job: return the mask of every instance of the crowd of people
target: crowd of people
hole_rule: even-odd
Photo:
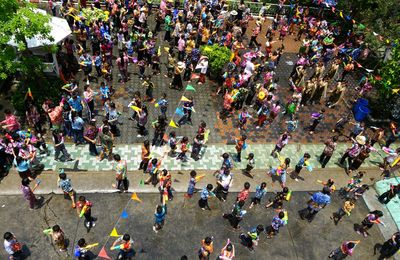
[[[158,97],[153,94],[154,84],[151,77],[164,73],[171,89],[183,90],[183,82],[206,83],[209,70],[208,57],[201,54],[201,46],[215,44],[229,48],[233,54],[220,77],[216,98],[221,101],[219,118],[224,121],[231,117],[243,134],[235,140],[236,158],[224,152],[221,169],[215,173],[218,186],[208,184],[200,191],[199,208],[209,210],[208,199],[213,196],[225,202],[232,183],[233,160],[241,162],[241,152],[247,148],[246,135],[250,121],[258,128],[266,128],[278,121],[286,121],[287,129],[278,139],[271,155],[279,159],[279,164],[268,171],[273,181],[279,181],[283,189],[264,206],[275,208],[279,211],[268,226],[258,225],[239,237],[248,250],[254,250],[263,231],[269,239],[278,234],[280,228],[287,223],[287,213],[283,206],[284,202],[290,200],[291,192],[285,183],[292,159],[280,155],[298,126],[298,113],[307,105],[319,111],[311,114],[311,124],[305,129],[311,135],[318,131],[325,131],[328,137],[319,159],[322,169],[326,166],[336,149],[339,137],[346,137],[351,144],[339,161],[351,178],[349,185],[339,191],[346,202],[332,217],[336,225],[354,209],[357,200],[369,187],[362,183],[363,172],[356,172],[371,152],[382,151],[386,153],[381,166],[383,178],[389,178],[400,161],[400,148],[393,148],[393,143],[399,138],[400,128],[394,121],[387,127],[368,126],[363,122],[352,121],[347,115],[339,119],[333,129],[316,129],[328,110],[353,101],[345,98],[353,91],[349,89],[359,60],[369,54],[364,35],[351,31],[342,39],[341,27],[331,23],[308,8],[295,4],[290,13],[284,8],[285,0],[280,0],[271,23],[267,18],[267,7],[263,4],[258,15],[251,14],[244,1],[240,1],[236,10],[231,10],[225,1],[187,1],[183,3],[163,0],[154,11],[152,1],[105,1],[105,8],[99,0],[88,6],[81,0],[80,7],[94,9],[104,8],[107,12],[106,18],[89,19],[77,11],[71,2],[64,0],[58,15],[65,17],[76,36],[65,40],[58,55],[61,62],[61,75],[65,82],[59,100],[46,100],[39,109],[29,95],[26,99],[25,125],[9,110],[5,110],[5,120],[0,122],[3,128],[0,145],[2,172],[5,177],[13,164],[22,180],[21,189],[32,210],[43,201],[33,194],[40,181],[31,189],[29,185],[44,167],[40,160],[41,156],[54,156],[54,160],[64,162],[73,160],[65,145],[68,138],[76,145],[88,145],[88,153],[102,160],[106,158],[115,163],[116,183],[112,186],[124,193],[128,191],[127,162],[113,151],[114,141],[120,136],[118,103],[113,99],[116,88],[112,80],[116,76],[121,84],[129,84],[135,70],[146,89],[144,97],[139,90],[135,92],[129,105],[133,111],[129,118],[136,123],[139,138],[144,137],[139,167],[148,177],[144,184],[159,185],[162,204],[156,206],[154,232],[162,230],[167,214],[166,202],[173,199],[171,173],[161,165],[163,158],[151,158],[151,151],[157,146],[169,146],[168,155],[182,161],[189,161],[188,152],[193,160],[200,160],[209,132],[206,121],[201,121],[192,140],[187,136],[178,138],[175,131],[170,131],[167,115],[169,105],[167,92]],[[256,187],[254,197],[249,201],[250,183],[245,182],[232,211],[223,215],[236,230],[240,222],[251,208],[261,203],[267,192],[265,181]],[[295,35],[296,40],[301,42],[298,57],[289,76],[289,86],[280,86],[276,73],[288,34]],[[82,195],[77,198],[71,183],[64,172],[60,172],[59,187],[69,196],[78,215],[85,218],[85,226],[89,230],[96,225],[91,213],[92,203]],[[301,218],[311,222],[318,212],[330,204],[330,197],[335,190],[333,179],[321,183],[324,189],[313,194],[304,209],[299,212]],[[135,253],[131,236],[126,234],[114,242],[111,249],[120,249],[119,259],[130,259]],[[175,127],[191,124],[195,97],[189,96],[181,103],[181,116]],[[381,223],[382,211],[370,211],[357,231],[365,237],[374,223]],[[6,252],[16,260],[21,251],[21,246],[12,233],[8,232],[4,235]],[[397,233],[381,247],[381,260],[390,257],[399,249],[400,235]],[[352,253],[359,241],[345,241],[340,247],[328,256],[339,260]],[[364,97],[374,88],[368,79],[368,71],[363,71],[364,75],[356,87],[356,98]],[[54,225],[49,232],[61,251],[66,251],[65,235],[60,226]],[[306,151],[293,168],[294,179],[298,181],[303,167],[312,170],[308,161],[312,156]],[[198,253],[200,259],[208,259],[213,252],[213,237],[205,237]],[[75,257],[88,260],[90,247],[82,237],[75,249]],[[192,198],[196,190],[195,186],[201,177],[193,170],[190,174],[190,181],[185,197]],[[235,248],[229,238],[218,259],[234,259]],[[378,198],[383,203],[387,203],[400,192],[400,186],[394,186]],[[249,152],[245,173],[251,177],[255,162],[254,154]],[[148,104],[159,108],[156,118],[149,118]],[[293,92],[283,100],[278,97],[284,87]],[[354,125],[348,134],[344,128],[350,124]],[[46,142],[51,135],[52,150]],[[153,128],[153,138],[149,137],[149,127]],[[53,2],[49,1],[51,9],[55,15]],[[81,81],[79,71],[83,71],[84,77]],[[248,210],[243,210],[246,203],[250,205]],[[259,43],[259,39],[266,39],[266,43]],[[112,73],[115,66],[118,73]]]

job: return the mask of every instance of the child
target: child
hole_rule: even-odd
[[[161,164],[157,161],[159,160],[155,158],[151,160],[148,165],[147,168],[146,173],[147,171],[150,175],[146,181],[145,180],[145,184],[150,184],[150,181],[154,186],[157,184],[158,176],[158,172],[160,165]]]
[[[213,187],[213,185],[212,184],[208,184],[205,188],[203,188],[200,199],[198,203],[200,207],[203,210],[207,210],[205,209],[211,210],[211,209],[208,204],[208,198],[211,196],[215,196],[213,192],[212,193]]]
[[[240,130],[244,130],[245,132],[246,128],[247,119],[252,117],[251,116],[247,111],[247,109],[245,106],[242,110],[242,111],[239,115],[238,129]]]
[[[227,243],[222,249],[218,259],[221,260],[232,260],[235,256],[235,250],[234,245],[230,242],[230,238],[229,240],[228,238]]]
[[[248,160],[246,168],[244,171],[244,173],[248,175],[252,178],[254,178],[254,176],[251,172],[255,165],[254,154],[255,153],[250,153],[246,159]]]
[[[271,168],[269,172],[268,171],[268,175],[270,175],[273,181],[273,182],[277,179],[278,179],[282,188],[284,188],[286,185],[286,174],[289,168],[290,162],[290,158],[285,158],[283,162],[276,168]]]
[[[201,245],[202,245],[198,252],[199,259],[201,260],[205,260],[209,259],[211,253],[212,255],[213,251],[213,237],[207,237],[201,241]]]
[[[196,177],[197,174],[195,170],[192,170],[190,173],[190,178],[188,187],[187,192],[185,195],[186,198],[191,198],[193,195],[195,191],[195,186],[197,182]]]
[[[343,206],[335,213],[333,213],[333,217],[329,217],[334,220],[335,225],[336,225],[341,221],[342,217],[346,215],[350,216],[352,210],[354,209],[355,205],[355,200],[353,199],[349,199],[345,201]]]
[[[279,228],[285,225],[286,224],[285,217],[285,213],[284,211],[280,211],[279,214],[272,219],[271,225],[266,228],[267,238],[269,238],[269,239],[276,235],[279,231]]]
[[[305,129],[309,130],[309,134],[312,135],[314,133],[315,129],[318,125],[323,119],[324,117],[325,109],[321,109],[319,113],[313,113],[312,116],[313,121],[311,125]]]
[[[112,186],[120,191],[124,192],[124,193],[128,192],[128,188],[127,169],[127,164],[126,160],[122,160],[119,154],[115,154],[114,153],[113,158],[116,163],[115,167],[116,175],[116,183],[112,185]]]
[[[134,242],[133,238],[132,240],[129,234],[123,234],[125,235],[121,236],[115,240],[110,249],[113,250],[119,248],[120,251],[119,251],[117,259],[128,259],[132,258],[135,254],[136,253],[134,249],[132,248],[134,243]]]
[[[78,216],[80,217],[84,216],[85,218],[85,226],[89,229],[95,226],[95,224],[94,220],[91,215],[91,209],[93,205],[93,203],[87,200],[86,199],[84,196],[80,196],[77,203],[76,204],[76,208]]]
[[[356,232],[359,234],[363,234],[364,238],[368,236],[368,234],[367,230],[371,228],[375,222],[383,225],[385,226],[385,225],[379,218],[383,216],[383,212],[378,210],[376,210],[371,212],[364,218],[363,222],[362,220],[362,225]]]
[[[84,238],[82,238],[78,240],[77,245],[75,248],[74,252],[74,256],[78,258],[79,260],[83,260],[90,259],[91,252],[90,254],[89,249],[89,248]]]
[[[172,182],[172,178],[170,173],[167,169],[163,169],[159,180],[160,184],[159,188],[163,199],[165,195],[166,196],[168,200],[173,200],[173,196],[171,188]]]
[[[71,180],[67,178],[66,174],[65,174],[63,169],[61,169],[60,172],[58,182],[58,187],[60,187],[61,188],[63,192],[65,197],[68,196],[71,198],[72,204],[72,208],[76,208],[75,199],[75,192],[72,187]]]
[[[290,134],[290,132],[294,132],[297,129],[298,125],[298,121],[296,117],[294,116],[293,120],[286,121],[287,125],[287,130]]]
[[[156,100],[153,98],[153,94],[154,84],[151,80],[150,76],[146,76],[144,82],[143,81],[142,86],[146,86],[146,90],[145,93],[146,95],[144,99],[146,101],[153,102]]]
[[[60,252],[66,252],[67,250],[67,245],[65,239],[65,235],[63,231],[60,227],[59,225],[55,225],[52,227],[52,231],[51,235],[55,245],[58,246]]]
[[[283,204],[283,201],[288,200],[289,200],[288,196],[290,192],[288,188],[289,187],[284,187],[282,191],[283,192],[278,192],[273,200],[271,202],[271,198],[269,203],[264,206],[267,208],[268,208],[272,206],[275,208],[281,209]]]
[[[298,181],[298,177],[300,173],[300,172],[305,165],[307,165],[308,162],[307,162],[311,157],[309,153],[304,153],[303,157],[302,157],[296,165],[295,168],[295,172],[296,176],[295,177],[295,181],[297,181],[298,183],[299,179]]]
[[[156,234],[159,230],[161,230],[164,224],[167,212],[167,209],[164,198],[163,201],[162,205],[157,205],[154,215],[155,217],[155,223],[153,226],[153,230]]]
[[[102,81],[100,85],[100,89],[102,105],[104,105],[105,101],[110,98],[110,90],[108,86],[103,82]]]
[[[254,246],[256,246],[258,245],[259,237],[260,233],[264,231],[264,227],[261,225],[259,225],[255,228],[254,228],[246,234],[243,233],[239,236],[242,242],[242,244],[246,246],[250,251],[254,251]]]
[[[237,198],[238,203],[240,201],[246,201],[249,195],[250,184],[249,182],[245,182],[244,185],[244,189],[241,191],[240,192],[237,197]]]
[[[237,152],[237,161],[240,162],[241,162],[241,153],[242,149],[246,149],[247,146],[246,141],[247,137],[246,135],[242,135],[241,138],[235,140],[236,143],[235,148]]]
[[[232,211],[230,214],[225,214],[224,213],[223,218],[228,219],[232,227],[237,230],[238,229],[240,228],[239,224],[243,217],[246,212],[243,208],[245,202],[243,201],[240,201],[236,202]]]
[[[256,187],[256,190],[255,195],[252,199],[251,204],[249,207],[250,210],[254,205],[259,204],[260,204],[261,200],[265,195],[267,193],[266,184],[267,186],[266,182],[262,182],[261,185]]]
[[[360,241],[361,240],[356,240],[358,241],[346,241],[342,243],[342,245],[335,250],[332,251],[328,257],[329,258],[340,259],[344,259],[348,256],[352,256],[353,255],[353,251],[357,245]]]
[[[278,140],[273,151],[271,152],[271,156],[276,157],[276,152],[278,153],[282,152],[281,151],[288,143],[290,136],[289,134],[285,132],[285,133],[282,134]]]
[[[170,149],[169,153],[171,157],[175,157],[176,155],[177,144],[177,140],[175,131],[173,131],[169,134],[169,138],[168,143],[170,147]]]
[[[182,160],[182,162],[186,162],[187,160],[186,152],[190,149],[188,149],[189,141],[188,137],[184,136],[181,141],[181,153],[177,156],[177,160]]]
[[[167,111],[168,106],[168,102],[166,98],[167,96],[165,92],[164,94],[163,92],[162,97],[155,105],[157,108],[159,105],[161,113],[164,117],[167,117],[166,113]]]

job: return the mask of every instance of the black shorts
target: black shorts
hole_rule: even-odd
[[[255,204],[260,204],[261,200],[260,198],[253,197],[251,202]]]

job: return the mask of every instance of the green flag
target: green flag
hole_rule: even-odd
[[[191,91],[196,91],[196,89],[191,85],[187,85],[186,90]]]
[[[140,186],[144,186],[145,184],[144,185],[144,181],[145,180],[141,179],[139,184]]]

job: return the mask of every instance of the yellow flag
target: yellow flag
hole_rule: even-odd
[[[131,197],[132,200],[135,200],[139,202],[142,202],[137,195],[136,191],[135,193],[134,191]]]
[[[182,96],[181,101],[185,102],[188,101],[192,101],[184,96]]]
[[[169,126],[176,128],[178,128],[178,127],[172,119],[171,118],[171,122],[170,120]]]
[[[341,10],[339,14],[342,19],[344,19],[343,14],[343,12]]]
[[[110,234],[111,237],[120,237],[120,236],[117,232],[116,228],[114,227],[111,233]]]
[[[137,112],[141,112],[142,110],[142,109],[136,106],[131,106],[132,109]]]

